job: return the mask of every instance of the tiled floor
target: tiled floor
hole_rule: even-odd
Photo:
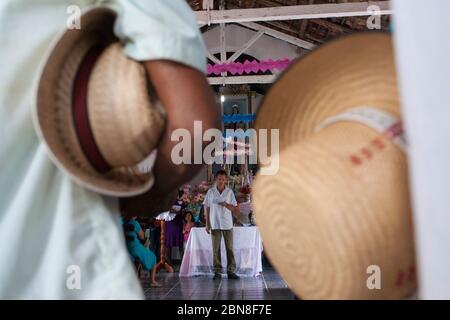
[[[246,300],[293,300],[295,297],[280,276],[270,267],[266,266],[261,276],[253,278],[242,278],[238,280],[228,280],[225,278],[221,280],[212,280],[212,276],[206,277],[180,278],[177,272],[170,274],[160,270],[157,276],[157,280],[164,286],[160,288],[150,288],[148,277],[144,274],[141,280],[145,293],[147,299],[152,300]]]

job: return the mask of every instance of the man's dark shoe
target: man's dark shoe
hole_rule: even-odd
[[[215,273],[213,279],[214,280],[221,279],[221,274],[219,273]]]
[[[234,273],[228,273],[228,279],[231,279],[236,280],[240,278],[239,276]]]

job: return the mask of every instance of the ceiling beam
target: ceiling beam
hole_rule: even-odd
[[[225,63],[227,59],[226,42],[226,27],[225,23],[221,23],[220,26],[220,59],[221,63]],[[225,0],[220,0],[220,2],[219,7],[221,11],[224,11],[225,7]],[[222,78],[226,76],[226,72],[222,72],[221,74]]]
[[[208,59],[210,59],[213,63],[217,64],[221,64],[222,62],[213,55],[212,53],[208,52]]]
[[[225,63],[227,59],[226,50],[226,29],[225,24],[220,24],[220,61],[223,63]]]
[[[275,81],[276,77],[275,75],[256,75],[254,76],[238,76],[216,77],[208,77],[209,84],[212,85],[220,85],[241,84],[267,84],[272,83]]]
[[[227,61],[227,63],[233,62],[240,56],[248,50],[257,40],[263,36],[265,32],[264,30],[259,30],[261,31],[256,32],[253,36],[248,42],[244,44],[242,48],[235,52]]]
[[[320,19],[313,19],[309,21],[311,22],[324,27],[335,30],[336,31],[344,33],[349,33],[353,32],[353,30],[349,28],[342,26],[338,24],[333,23],[326,20]]]
[[[238,23],[241,25],[253,30],[258,31],[264,31],[265,34],[292,44],[305,49],[310,50],[314,49],[316,47],[313,43],[288,35],[284,33],[262,25],[255,23],[251,22],[248,22],[244,23]]]
[[[272,7],[266,8],[238,9],[226,10],[195,11],[198,23],[202,25],[210,23],[212,24],[240,22],[268,21],[285,20],[291,20],[314,19],[340,17],[363,16],[373,15],[372,11],[368,11],[369,6],[379,6],[381,15],[389,15],[393,13],[390,1],[370,1],[368,2],[336,3],[289,6]]]

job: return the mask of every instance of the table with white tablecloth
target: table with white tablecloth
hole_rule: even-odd
[[[233,227],[233,249],[236,265],[236,272],[239,276],[248,277],[258,276],[262,271],[262,252],[263,248],[259,230],[255,227]],[[213,274],[213,256],[211,235],[206,232],[205,228],[192,228],[188,239],[179,273],[180,277],[186,277]],[[221,249],[223,272],[225,272],[227,263],[224,240],[222,238]]]

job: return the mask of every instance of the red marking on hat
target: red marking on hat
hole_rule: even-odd
[[[350,159],[353,164],[356,165],[360,165],[362,164],[362,160],[357,156],[353,155]]]
[[[375,152],[373,149],[374,146],[377,150],[381,150],[385,149],[386,145],[381,136],[370,141],[370,145],[361,149],[360,151],[360,155],[368,159],[372,159]],[[401,120],[391,126],[383,132],[383,136],[388,139],[391,140],[397,137],[402,135],[404,132],[403,126]],[[353,165],[357,166],[362,164],[363,160],[359,157],[355,155],[351,155],[350,159]]]
[[[380,138],[377,138],[375,139],[370,143],[374,146],[381,150],[385,148],[385,144],[384,143]]]

